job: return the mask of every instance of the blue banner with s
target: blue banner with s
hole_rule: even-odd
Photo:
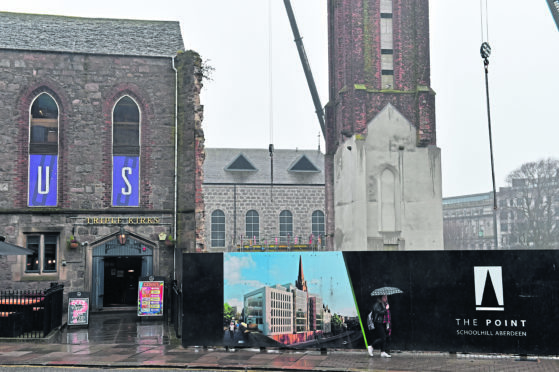
[[[113,181],[112,204],[114,206],[139,206],[139,157],[131,156],[113,156]]]

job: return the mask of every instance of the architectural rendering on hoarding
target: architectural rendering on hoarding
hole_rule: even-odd
[[[224,254],[224,293],[223,344],[234,346],[268,346],[297,348],[316,347],[353,347],[363,341],[350,284],[341,252],[315,253],[311,252],[299,253],[284,252],[286,253],[238,253]]]

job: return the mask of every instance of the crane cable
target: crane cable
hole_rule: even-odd
[[[272,53],[273,49],[272,40],[272,0],[268,0],[268,71],[269,93],[269,128],[270,142],[269,146],[270,166],[270,199],[273,203],[273,155],[274,151],[273,138],[273,73],[272,69],[273,63],[273,57]]]
[[[480,0],[480,25],[481,33],[480,31],[481,39],[481,43],[485,42],[489,42],[489,24],[488,20],[489,18],[488,13],[488,9],[487,0]],[[483,4],[485,1],[485,11]],[[485,29],[484,26],[484,17],[485,19]]]
[[[480,53],[483,60],[485,76],[486,99],[488,124],[491,169],[493,192],[493,227],[494,249],[498,249],[497,220],[497,200],[494,163],[492,137],[491,119],[490,110],[488,77],[489,57],[491,53],[491,48],[488,41],[489,37],[489,29],[487,0],[480,0],[481,24],[481,33],[482,43],[480,49]],[[483,20],[485,15],[485,36],[484,33]],[[485,1],[485,13],[483,10],[483,1]]]

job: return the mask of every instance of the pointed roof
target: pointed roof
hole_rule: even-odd
[[[232,148],[205,148],[206,156],[204,162],[204,184],[270,184],[272,177],[271,167],[272,160],[268,149]],[[324,175],[324,154],[317,150],[283,149],[275,149],[273,156],[273,184],[291,185],[289,184],[323,186],[325,182]],[[313,166],[317,170],[312,172]],[[297,169],[292,170],[293,166]]]
[[[224,169],[227,171],[248,171],[253,172],[259,170],[241,153]]]
[[[303,155],[300,156],[288,170],[292,172],[320,172],[320,171],[312,162],[307,156],[303,154]]]
[[[302,256],[300,256],[299,269],[298,279],[297,279],[296,283],[296,287],[300,290],[304,291],[308,291],[307,283],[305,279],[304,278],[302,260]]]

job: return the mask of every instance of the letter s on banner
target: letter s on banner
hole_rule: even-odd
[[[112,203],[113,206],[139,206],[139,157],[135,156],[113,156],[113,180]]]

